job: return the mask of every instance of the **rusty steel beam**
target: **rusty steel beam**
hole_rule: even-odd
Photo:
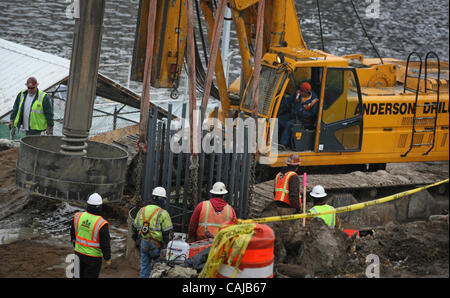
[[[194,111],[196,108],[196,82],[195,59],[194,29],[194,23],[193,25],[194,17],[193,4],[193,0],[187,0],[186,6],[187,16],[187,47],[186,51],[187,55],[187,59],[186,60],[188,68],[189,90],[189,112],[190,134],[190,152],[192,153],[197,152],[197,148],[195,148],[197,143],[194,139],[194,131],[196,131],[196,126],[197,122],[195,118]]]
[[[202,101],[203,113],[202,111],[201,119],[204,119],[204,114],[206,110],[210,94],[212,81],[212,77],[213,73],[216,63],[217,56],[219,48],[219,43],[222,31],[226,1],[227,0],[219,0],[216,13],[216,18],[212,34],[211,46],[210,47],[209,58],[204,90]]]
[[[258,4],[257,27],[256,28],[257,32],[256,32],[254,65],[253,82],[253,91],[252,95],[253,109],[252,108],[253,117],[257,118],[258,114],[258,104],[259,82],[261,66],[261,62],[263,51],[263,38],[264,20],[265,0],[259,0]]]
[[[212,9],[212,3],[210,2],[201,1],[201,6],[207,26],[208,34],[211,46],[209,55],[208,66],[205,85],[205,92],[202,100],[202,104],[206,110],[207,103],[210,95],[212,80],[212,67],[214,64],[221,104],[222,118],[226,118],[227,113],[230,108],[230,101],[223,66],[219,44],[221,34],[223,26],[226,1],[219,2],[216,14],[216,19],[214,22],[214,15]]]
[[[147,131],[147,124],[149,111],[150,99],[150,90],[151,72],[153,55],[154,35],[155,28],[156,10],[157,0],[150,0],[149,9],[148,22],[146,55],[144,72],[143,89],[141,98],[140,113],[140,127],[139,140],[141,143],[145,143]]]

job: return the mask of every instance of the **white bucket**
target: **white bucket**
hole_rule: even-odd
[[[189,245],[187,242],[180,240],[173,240],[168,243],[166,253],[166,260],[168,261],[172,261],[176,263],[182,263],[189,258]]]

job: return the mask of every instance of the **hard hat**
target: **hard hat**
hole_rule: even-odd
[[[89,205],[93,205],[97,206],[102,204],[103,202],[102,198],[98,193],[94,193],[90,195],[87,202]]]
[[[299,158],[298,155],[294,154],[291,154],[288,158],[286,162],[286,164],[291,165],[299,165],[301,163]]]
[[[224,183],[222,182],[216,182],[213,186],[211,190],[210,191],[211,194],[223,195],[228,193],[228,191],[227,191]]]
[[[308,82],[304,82],[300,85],[300,89],[304,91],[309,91],[307,92],[311,91],[312,87],[311,86]]]
[[[324,189],[321,185],[315,185],[310,193],[311,196],[315,198],[322,198],[327,196]]]
[[[162,198],[167,198],[166,194],[166,190],[162,187],[158,187],[154,188],[154,189],[152,193],[153,196],[164,197]]]

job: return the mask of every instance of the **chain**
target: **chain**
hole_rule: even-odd
[[[189,187],[192,193],[192,202],[195,207],[198,203],[198,167],[199,169],[198,157],[195,153],[194,155],[191,155],[190,162],[189,170],[190,172]]]
[[[251,154],[250,161],[250,173],[248,189],[249,190],[248,195],[248,205],[247,216],[251,216],[252,215],[253,205],[255,197],[256,174],[256,170],[257,158],[256,154]]]
[[[141,194],[142,184],[142,178],[143,164],[144,154],[142,150],[139,150],[135,158],[136,158],[137,162],[136,167],[137,172],[136,174],[136,178],[135,193],[131,200],[132,207],[133,206],[134,206],[138,208],[141,206],[142,202]]]

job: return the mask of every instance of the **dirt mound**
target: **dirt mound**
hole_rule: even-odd
[[[378,256],[380,260],[380,276],[384,275],[398,277],[449,277],[449,236],[448,215],[445,216],[432,216],[429,221],[418,221],[400,225],[387,225],[385,230],[377,230],[373,235],[357,239],[356,244],[356,254],[360,261],[369,254],[374,254]]]
[[[0,278],[25,278],[40,277],[65,278],[65,257],[73,251],[67,248],[57,247],[31,240],[24,240],[8,244],[0,245],[0,254],[2,261],[2,266],[0,266]]]
[[[328,276],[333,276],[339,273],[339,271],[343,269],[348,261],[349,257],[348,253],[350,249],[352,242],[348,237],[348,235],[339,229],[329,228],[324,221],[318,218],[314,218],[309,225],[302,245],[299,250],[298,264],[307,272],[313,276],[317,275]]]
[[[338,229],[330,229],[320,220],[313,219],[299,246],[297,258],[276,264],[275,277],[358,277],[365,278],[368,266],[373,263],[373,256],[379,259],[379,277],[449,277],[449,232],[448,215],[433,215],[426,221],[419,221],[402,224],[389,224],[383,229],[377,229],[370,235],[358,238],[350,238]],[[292,247],[294,243],[283,243],[285,247]]]
[[[1,167],[0,176],[0,188],[5,188],[9,186],[14,185],[16,165],[18,156],[18,148],[14,148],[6,150],[0,151],[0,163]]]

